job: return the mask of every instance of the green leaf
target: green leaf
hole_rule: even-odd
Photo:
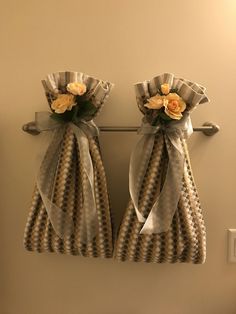
[[[169,121],[173,120],[173,119],[166,115],[164,112],[160,111],[159,114],[160,118],[164,120],[165,121]]]
[[[77,114],[77,110],[78,110],[77,106],[74,106],[70,111],[68,110],[63,113],[59,114],[59,113],[54,112],[51,114],[51,118],[58,121],[62,121],[67,122],[72,121],[73,117]]]
[[[62,122],[60,121],[65,121],[63,117],[63,114],[60,114],[53,112],[50,117],[54,120],[58,121]]]
[[[78,107],[78,111],[76,117],[83,118],[89,117],[94,115],[96,113],[97,109],[90,101],[86,100],[84,101],[80,103],[79,103]]]
[[[154,119],[152,123],[153,126],[157,126],[160,122],[160,116],[159,115],[155,118]]]

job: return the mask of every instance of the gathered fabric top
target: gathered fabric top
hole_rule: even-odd
[[[198,104],[202,104],[206,102],[209,102],[209,98],[207,96],[205,92],[206,88],[196,83],[190,81],[183,78],[178,78],[173,75],[175,74],[167,73],[163,74],[155,77],[149,80],[144,80],[146,81],[135,83],[135,90],[138,107],[143,114],[147,113],[149,109],[144,106],[147,102],[148,99],[156,95],[161,88],[161,85],[166,84],[170,85],[170,89],[175,91],[184,101],[187,105],[187,111],[192,111]]]
[[[86,95],[87,99],[93,104],[96,109],[93,113],[93,118],[97,115],[106,99],[107,99],[113,86],[111,82],[101,80],[88,75],[81,72],[66,71],[64,72],[57,72],[49,74],[46,77],[42,82],[46,95],[50,108],[52,103],[56,99],[57,95],[67,93],[67,85],[71,83],[77,82],[82,83],[86,85],[86,91],[87,89]]]

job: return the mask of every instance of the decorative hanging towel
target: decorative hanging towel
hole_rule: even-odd
[[[111,83],[99,80],[82,73],[74,72],[61,72],[50,74],[42,81],[51,112],[42,112],[36,113],[36,125],[38,130],[47,132],[47,136],[50,138],[48,148],[42,162],[39,172],[24,236],[24,245],[27,250],[41,252],[54,252],[75,255],[81,255],[91,257],[112,257],[113,246],[109,205],[105,173],[101,157],[98,139],[98,129],[92,119],[96,116],[109,94],[112,87]]]
[[[131,198],[124,216],[119,232],[115,255],[118,260],[140,261],[160,263],[167,262],[173,263],[182,262],[203,263],[205,259],[206,248],[205,227],[198,195],[194,181],[185,140],[192,134],[192,127],[189,113],[199,104],[209,101],[205,93],[205,88],[195,83],[180,78],[176,78],[171,74],[167,73],[135,85],[138,107],[144,115],[143,122],[139,132],[142,136],[131,156],[129,175],[129,187]]]

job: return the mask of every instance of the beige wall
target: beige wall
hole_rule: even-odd
[[[236,78],[236,2],[232,0],[167,1],[153,0],[111,0],[89,1],[41,0],[1,1],[0,32],[1,103],[0,126],[1,149],[0,160],[1,168],[0,269],[1,305],[0,314],[179,314],[236,314],[236,264],[228,264],[226,258],[227,251],[226,228],[236,228],[235,166],[236,148],[235,138],[236,130],[236,106],[234,97]],[[201,83],[207,87],[211,103],[200,106],[192,115],[194,125],[199,125],[208,120],[216,121],[221,127],[221,132],[210,139],[200,134],[194,134],[189,143],[193,169],[203,205],[208,234],[207,262],[204,266],[119,263],[112,260],[100,260],[52,254],[39,254],[26,252],[22,245],[22,238],[40,153],[41,137],[33,137],[21,132],[21,125],[25,122],[32,120],[35,111],[46,109],[46,101],[40,81],[48,73],[60,70],[78,70],[114,82],[116,86],[102,113],[97,120],[98,125],[138,125],[141,117],[136,106],[133,87],[134,83],[168,71]],[[112,205],[118,222],[128,198],[127,172],[130,152],[138,137],[134,134],[102,134],[101,139],[103,154],[109,182]]]

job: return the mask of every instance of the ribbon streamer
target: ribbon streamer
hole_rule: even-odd
[[[142,234],[149,234],[165,232],[169,230],[174,215],[177,208],[181,190],[184,166],[184,156],[182,148],[182,140],[189,138],[193,131],[191,121],[188,113],[186,113],[182,119],[178,121],[173,121],[166,125],[151,126],[148,122],[143,124],[139,132],[139,133],[144,135],[137,144],[131,155],[129,174],[129,189],[139,223],[140,222],[144,224],[140,232]],[[146,173],[153,149],[156,132],[162,132],[167,150],[168,154],[168,165],[164,184],[160,193],[156,198],[147,218],[143,217],[139,209],[139,197],[142,183]]]
[[[95,197],[94,192],[94,180],[93,165],[89,150],[89,142],[87,138],[97,136],[99,131],[93,121],[87,121],[81,120],[76,125],[71,122],[59,122],[54,120],[50,117],[51,113],[49,112],[37,112],[35,119],[37,129],[41,131],[52,131],[52,139],[48,138],[49,143],[47,151],[41,164],[37,179],[37,186],[51,223],[57,235],[62,239],[64,239],[74,233],[74,226],[73,219],[59,206],[55,202],[54,197],[55,185],[62,143],[65,132],[69,127],[73,132],[77,141],[79,149],[79,154],[80,162],[82,165],[82,174],[84,178],[83,183],[83,206],[83,213],[81,216],[83,228],[81,236],[83,243],[87,243],[93,239],[96,233],[97,218]]]

